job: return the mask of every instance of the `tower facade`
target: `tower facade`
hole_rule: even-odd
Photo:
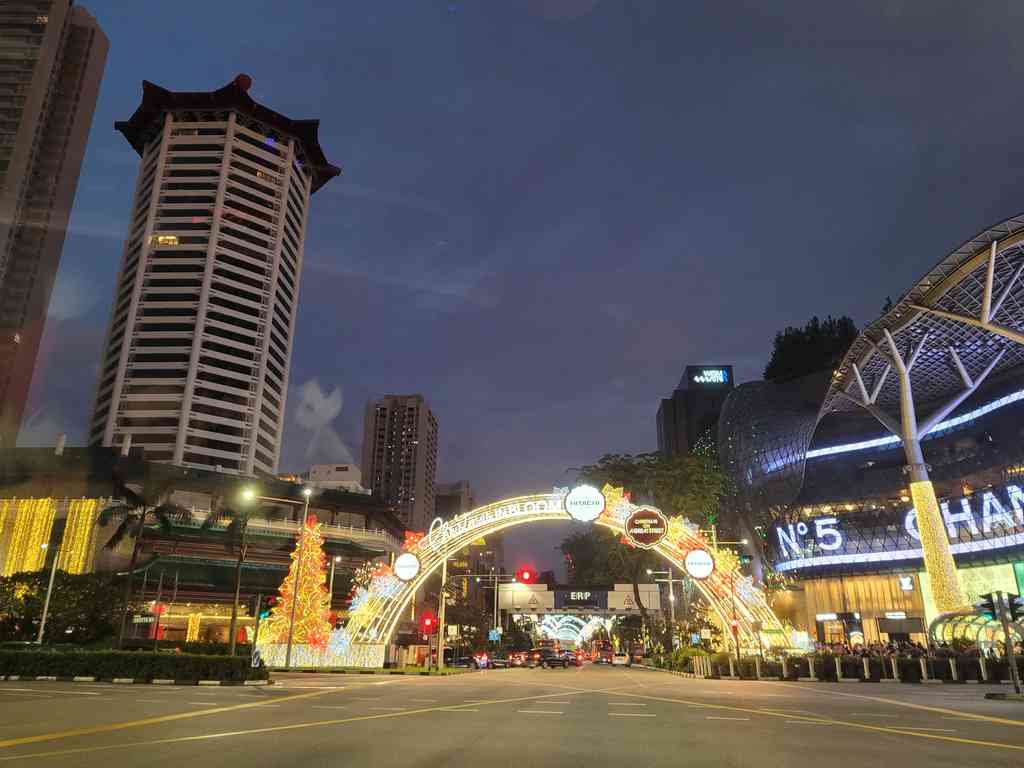
[[[247,475],[277,472],[310,196],[341,171],[327,161],[317,139],[318,120],[292,120],[257,103],[247,94],[252,79],[242,74],[226,86],[213,92],[173,92],[144,81],[142,103],[129,120],[114,124],[141,157],[129,229],[115,292],[90,431],[93,444],[143,446],[150,459]]]
[[[0,447],[13,447],[23,417],[84,154],[110,43],[87,10],[66,0],[14,0],[0,4],[0,34],[5,54],[0,60]]]

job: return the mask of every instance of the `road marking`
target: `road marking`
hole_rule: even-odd
[[[608,706],[615,706],[638,707],[645,707],[648,705],[643,703],[621,702],[608,702]]]
[[[868,713],[861,713],[855,712],[850,714],[853,716],[872,717],[891,718],[895,718],[899,716],[895,714]]]
[[[310,707],[313,709],[339,709],[348,708],[344,705],[314,705]]]
[[[926,731],[945,732],[956,732],[956,729],[937,728],[931,727],[921,727],[906,725],[897,726],[897,727],[909,729],[914,730]]]
[[[749,721],[751,718],[737,717],[713,716],[706,716],[706,719],[713,720],[718,720],[741,721]]]
[[[541,714],[560,715],[564,713],[562,711],[544,710],[517,710],[518,713],[529,714]]]
[[[555,704],[570,704],[570,702],[568,701],[558,701],[550,700],[552,701],[548,701],[548,703]]]
[[[608,714],[609,716],[630,717],[655,717],[658,715],[647,713],[636,713],[614,712],[609,712]]]
[[[155,700],[153,699],[135,699],[134,701],[141,703],[164,703],[168,700],[164,699]]]
[[[802,720],[788,720],[784,723],[791,724],[821,725],[832,725],[832,723],[820,721]]]
[[[445,711],[460,712],[478,712],[481,710],[474,708],[468,708],[457,706],[452,706],[454,707],[445,708]]]
[[[1024,752],[1024,745],[1018,745],[930,733],[893,727],[823,718],[819,717],[815,718],[799,718],[799,719],[845,726],[854,729],[911,736],[921,738]],[[794,716],[786,712],[763,709],[753,709],[732,705],[704,704],[700,702],[619,691],[612,695],[623,696],[682,704],[711,709],[739,712],[786,718]],[[1024,722],[1010,720],[1006,722],[1016,725],[1024,725]],[[978,716],[982,719],[991,720],[1002,720],[985,716]],[[856,694],[836,694],[856,696]],[[882,699],[887,703],[891,701]]]
[[[99,693],[80,691],[71,691],[59,689],[54,689],[50,691],[43,691],[39,689],[23,688],[9,688],[5,687],[0,688],[0,692],[28,692],[37,695],[44,695],[48,696],[57,693],[71,695],[100,696]]]
[[[393,711],[403,711],[407,708],[403,707],[387,706],[375,706],[369,708],[370,710]]]
[[[411,699],[410,701],[418,703],[433,703],[437,701],[437,699]]]
[[[979,720],[1020,727],[1024,727],[1024,720],[1018,720],[957,711],[945,708],[907,702],[880,697],[836,691],[819,689],[812,687],[802,687],[797,684],[778,682],[777,685],[789,688],[794,688],[819,694],[855,698],[897,706],[963,717],[972,720]]]
[[[122,730],[195,717],[266,706],[270,701],[259,701],[240,704],[157,716],[123,722],[58,731],[42,734],[0,740],[0,748],[4,748],[77,736],[83,736]],[[323,695],[322,691],[294,694],[277,697],[277,701],[303,699]],[[0,760],[15,759],[5,757]]]

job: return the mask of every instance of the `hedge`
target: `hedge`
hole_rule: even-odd
[[[58,651],[0,650],[0,675],[73,677],[93,676],[99,679],[128,678],[146,682],[156,679],[173,679],[179,681],[215,680],[234,682],[257,679],[267,679],[268,673],[265,668],[252,668],[249,658],[192,654],[158,653],[134,651]]]

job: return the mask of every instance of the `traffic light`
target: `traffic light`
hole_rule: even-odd
[[[997,597],[995,593],[989,593],[981,596],[981,601],[975,605],[981,615],[993,620],[999,618],[999,613],[997,607]]]
[[[1008,594],[1009,612],[1011,621],[1016,622],[1024,621],[1024,597],[1018,595]]]
[[[268,618],[277,603],[277,598],[273,596],[265,596],[263,599],[258,609],[258,616],[260,620]]]
[[[536,573],[530,568],[520,568],[515,575],[517,581],[523,583],[532,583],[536,577]]]
[[[730,626],[732,634],[735,636],[738,634],[739,626],[739,621],[734,618],[730,620]]]
[[[436,618],[433,613],[428,610],[426,610],[421,614],[419,623],[421,633],[427,635],[432,634],[436,632],[438,623]]]

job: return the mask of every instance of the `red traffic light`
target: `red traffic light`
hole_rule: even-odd
[[[738,632],[739,624],[738,619],[731,619],[730,622],[731,631],[735,634]]]
[[[530,583],[535,579],[536,575],[532,569],[528,568],[523,568],[516,572],[516,580],[523,583]]]
[[[429,611],[424,611],[420,617],[419,623],[421,633],[426,634],[430,634],[437,630],[437,620],[433,613]]]

